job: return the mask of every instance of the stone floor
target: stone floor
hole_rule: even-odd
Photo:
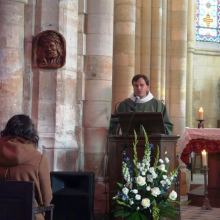
[[[187,205],[188,206],[181,206],[181,220],[189,220],[193,219],[202,220],[216,220],[216,219],[220,220],[220,208],[212,208],[212,210],[202,210],[201,207],[199,207]],[[188,200],[187,196],[182,196],[181,199],[182,202],[188,201]]]

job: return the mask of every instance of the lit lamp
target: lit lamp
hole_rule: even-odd
[[[202,122],[206,120],[203,120],[203,109],[204,108],[200,107],[199,112],[199,119],[196,121],[199,121],[198,128],[204,128],[204,126]]]
[[[201,209],[206,210],[212,210],[211,206],[210,206],[208,197],[207,184],[207,175],[208,171],[207,162],[207,154],[205,150],[203,150],[202,153],[202,157],[203,169],[202,169],[204,176],[204,195],[205,197],[203,205],[201,208]]]

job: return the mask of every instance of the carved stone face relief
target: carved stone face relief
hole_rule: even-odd
[[[65,65],[66,57],[66,45],[64,37],[59,33],[55,31],[51,30],[47,30],[37,35],[34,41],[33,50],[34,48],[34,59],[36,63],[39,68],[60,68],[64,66]]]

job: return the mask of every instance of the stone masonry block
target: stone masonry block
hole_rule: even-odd
[[[97,100],[93,101],[85,101],[84,106],[84,127],[89,127],[100,128],[98,127],[106,128],[109,126],[109,122],[111,113],[111,103],[105,101],[105,102]]]
[[[86,91],[86,99],[89,100],[96,100],[109,102],[111,101],[112,91],[112,81],[100,80],[86,80],[86,87],[85,85]],[[100,86],[97,86],[98,85]]]
[[[102,34],[113,35],[113,16],[108,14],[88,14],[88,21],[87,30],[87,34]]]
[[[112,35],[96,34],[90,34],[88,35],[87,36],[87,46],[86,51],[87,55],[91,55],[108,56],[112,56],[113,50],[113,46],[112,48],[113,43],[113,39]]]
[[[90,14],[113,14],[114,1],[104,0],[87,0],[87,13]]]
[[[86,79],[93,79],[108,80],[112,81],[112,57],[102,56],[86,56],[85,59],[85,65]]]

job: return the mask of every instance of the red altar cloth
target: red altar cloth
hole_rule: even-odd
[[[210,129],[186,129],[182,140],[182,144],[180,152],[181,154],[181,159],[185,164],[189,164],[189,155],[191,152],[200,153],[204,149],[209,153],[215,154],[220,152],[220,129],[214,128]]]

